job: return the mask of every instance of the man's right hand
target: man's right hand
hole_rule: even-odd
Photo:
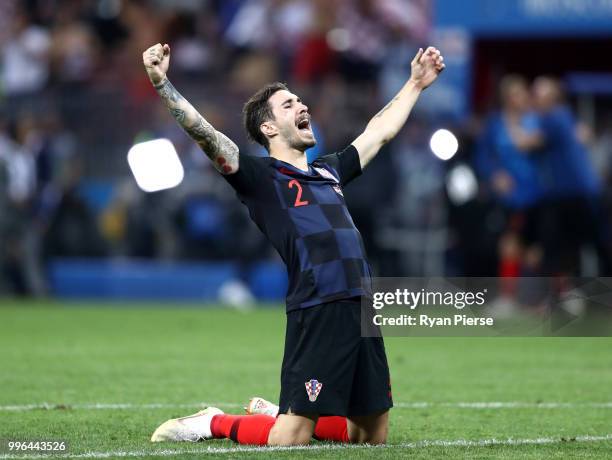
[[[184,130],[202,149],[211,160],[215,168],[223,174],[231,174],[237,172],[239,166],[238,147],[228,138],[223,134],[219,132],[208,122],[198,112],[174,87],[166,76],[169,67],[170,55],[170,47],[166,44],[162,45],[158,43],[146,50],[143,54],[143,62],[148,75],[158,94],[172,115]]]
[[[170,58],[170,48],[168,44],[162,45],[159,43],[147,49],[143,54],[143,62],[147,73],[152,83],[157,86],[165,80],[167,71],[168,71]]]

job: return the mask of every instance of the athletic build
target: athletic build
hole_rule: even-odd
[[[312,437],[343,442],[386,443],[388,427],[388,411],[392,404],[389,373],[382,338],[361,338],[359,297],[369,294],[368,280],[371,276],[360,235],[351,218],[344,201],[343,187],[357,176],[386,143],[394,137],[405,123],[422,90],[429,86],[444,68],[443,58],[436,48],[419,49],[411,64],[411,76],[399,93],[369,122],[362,134],[342,151],[323,156],[309,165],[304,152],[316,143],[307,106],[282,83],[268,84],[250,98],[244,109],[245,126],[250,138],[268,149],[269,157],[259,158],[239,154],[236,144],[214,128],[180,95],[167,78],[170,58],[170,46],[158,44],[143,52],[143,61],[150,80],[172,115],[180,125],[198,144],[248,208],[252,219],[271,242],[286,263],[289,277],[286,342],[281,375],[281,391],[279,408],[257,397],[249,405],[249,416],[228,415],[215,408],[209,408],[194,415],[164,422],[153,434],[152,441],[179,440],[193,441],[226,437],[243,444],[280,445],[307,444]]]

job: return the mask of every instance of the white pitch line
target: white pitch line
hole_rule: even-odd
[[[191,408],[204,408],[209,406],[218,407],[231,407],[229,408],[243,407],[244,404],[221,402],[174,403],[148,403],[144,404],[126,403],[87,403],[65,404],[57,404],[44,402],[36,404],[10,405],[0,406],[0,411],[25,411],[42,409],[43,410],[70,410],[74,409],[89,410],[128,410],[133,409],[137,410],[142,409]]]
[[[56,404],[44,402],[43,403],[19,405],[8,405],[0,406],[0,411],[60,410],[134,410],[188,408],[204,408],[208,406],[230,408],[242,408],[244,404],[224,402],[165,403],[147,403],[143,404],[127,403],[94,403]],[[612,409],[612,402],[526,402],[511,401],[507,402],[394,402],[394,408],[417,409],[441,407],[463,409],[538,409],[589,408]]]
[[[394,407],[401,408],[419,408],[440,407],[466,409],[505,409],[522,408],[547,409],[570,408],[612,408],[612,402],[542,402],[538,403],[512,401],[510,402],[420,402],[406,403],[404,402],[394,403]]]
[[[459,403],[442,404],[447,407],[486,409],[520,408],[538,408],[545,409],[568,408],[612,408],[612,402],[584,402],[580,403],[562,402],[546,402],[536,403],[514,402],[459,402]]]
[[[90,452],[79,454],[0,454],[0,459],[6,460],[13,459],[76,458],[112,458],[135,457],[163,457],[187,454],[226,454],[259,453],[298,451],[329,451],[359,449],[376,449],[389,450],[414,449],[434,447],[477,447],[500,446],[537,445],[565,443],[563,442],[595,442],[612,441],[612,434],[604,435],[587,435],[572,437],[543,437],[527,439],[517,439],[513,438],[503,439],[493,438],[489,439],[473,440],[460,439],[456,440],[425,440],[394,445],[376,446],[348,444],[321,444],[305,446],[276,447],[239,446],[232,448],[223,448],[211,447],[196,449],[173,449],[154,451],[139,450],[135,451],[124,451]]]

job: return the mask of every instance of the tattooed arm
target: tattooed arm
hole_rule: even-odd
[[[359,154],[360,162],[362,168],[374,158],[383,145],[395,137],[406,121],[422,90],[430,85],[444,68],[443,59],[438,50],[430,46],[425,52],[421,48],[411,63],[411,77],[393,99],[372,118],[361,135],[352,142]]]
[[[176,90],[166,75],[169,66],[170,50],[168,45],[157,44],[147,50],[143,54],[143,60],[147,74],[162,100],[178,123],[185,131],[201,148],[213,162],[215,168],[223,174],[232,174],[238,170],[238,146],[222,133],[218,131],[200,115],[196,109]]]
[[[154,86],[162,100],[178,123],[184,130],[201,148],[211,160],[217,170],[224,174],[230,174],[236,172],[238,168],[238,148],[235,143],[222,133],[218,131],[200,115],[196,109],[176,90],[170,81],[166,78],[158,85]]]

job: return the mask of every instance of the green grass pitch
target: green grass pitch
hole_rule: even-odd
[[[4,301],[0,307],[0,440],[66,439],[69,443],[69,454],[78,458],[202,458],[205,453],[218,457],[245,458],[426,458],[612,458],[612,338],[391,338],[386,341],[392,375],[394,399],[397,405],[391,412],[389,445],[381,448],[351,447],[314,442],[312,448],[284,451],[240,447],[230,441],[218,440],[194,444],[177,443],[151,444],[148,439],[155,427],[166,419],[195,412],[205,402],[217,403],[227,412],[239,413],[250,396],[257,395],[277,401],[285,319],[281,308],[264,308],[244,313],[217,308],[170,308],[153,305],[22,303]],[[17,458],[4,447],[0,459]],[[29,458],[37,458],[42,453],[28,452]]]

